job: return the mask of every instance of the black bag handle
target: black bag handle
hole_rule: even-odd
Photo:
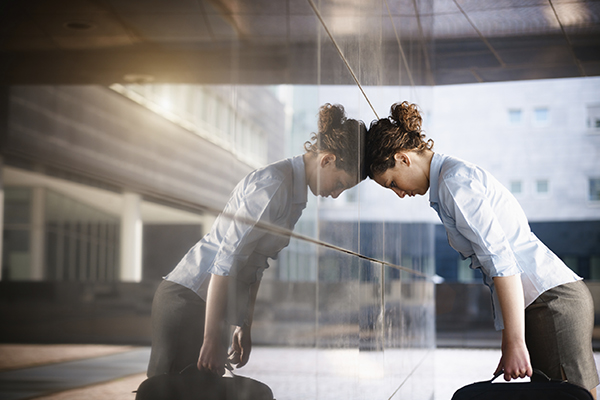
[[[192,363],[188,365],[179,372],[179,374],[183,374],[189,372],[191,369],[192,371],[198,368],[197,367],[195,364]]]
[[[538,377],[540,377],[549,382],[554,380],[545,374],[545,373],[538,369],[534,368],[532,378],[534,374]],[[491,383],[504,373],[503,369],[497,373],[494,376],[489,382]],[[563,381],[559,381],[557,382],[561,382]]]
[[[192,363],[188,365],[179,372],[179,374],[184,375],[182,374],[190,373],[190,371],[196,371],[197,369],[197,365]],[[229,372],[232,376],[235,376],[234,372],[233,374],[233,369],[230,369],[231,368],[231,364],[227,364],[229,365],[229,368],[228,368],[226,364],[226,374],[228,370]],[[211,373],[213,372],[209,372],[207,373]]]

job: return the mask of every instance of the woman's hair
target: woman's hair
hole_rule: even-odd
[[[327,103],[320,107],[318,122],[318,133],[312,133],[310,141],[305,142],[304,147],[306,151],[317,154],[323,152],[333,153],[336,157],[335,164],[336,167],[345,171],[361,180],[366,178],[366,171],[364,168],[364,147],[366,132],[366,128],[364,122],[358,120],[346,118],[344,107],[341,105]]]
[[[368,176],[372,178],[377,175],[395,166],[395,154],[404,151],[415,151],[420,153],[426,150],[431,150],[434,143],[432,139],[425,140],[425,135],[421,129],[422,119],[417,105],[405,101],[401,103],[396,103],[391,106],[389,117],[373,121],[370,126],[366,141],[366,164]]]

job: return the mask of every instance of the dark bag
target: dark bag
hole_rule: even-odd
[[[555,380],[551,379],[541,371],[534,369],[534,373],[530,382],[496,383],[492,382],[504,372],[497,373],[491,380],[487,381],[478,382],[462,387],[454,393],[452,400],[594,400],[590,392],[579,386],[563,381]]]
[[[195,365],[190,365],[179,373],[170,373],[153,376],[142,382],[137,391],[135,400],[273,400],[273,394],[270,388],[265,384],[250,378],[240,376],[224,377],[205,371],[199,371]]]

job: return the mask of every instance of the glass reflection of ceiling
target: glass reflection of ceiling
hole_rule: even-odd
[[[65,0],[11,0],[0,14],[2,25],[0,79],[9,83],[107,83],[122,82],[123,76],[150,75],[163,82],[214,83],[237,79],[245,83],[313,83],[314,75],[299,69],[314,66],[324,37],[321,25],[308,0],[182,0],[160,1],[132,0],[84,0],[76,2]],[[600,1],[577,0],[315,0],[326,24],[336,38],[345,42],[345,46],[360,45],[362,38],[375,35],[392,60],[399,46],[416,49],[412,53],[412,64],[419,64],[422,54],[429,53],[434,84],[554,77],[600,75]],[[393,84],[396,74],[390,73],[382,83]]]

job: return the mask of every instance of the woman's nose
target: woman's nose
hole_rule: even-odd
[[[396,188],[395,190],[394,188],[395,193],[401,198],[404,198],[406,194],[406,192],[402,190]]]

